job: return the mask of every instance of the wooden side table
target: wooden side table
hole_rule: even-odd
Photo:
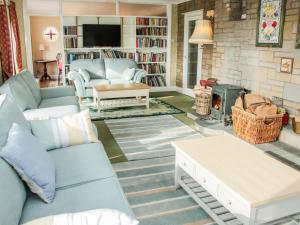
[[[56,62],[56,60],[35,60],[35,63],[40,64],[44,65],[43,66],[43,72],[44,72],[40,80],[43,81],[47,80],[51,80],[51,76],[48,74],[47,69],[47,64],[50,63]]]

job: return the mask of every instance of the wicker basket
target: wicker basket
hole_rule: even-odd
[[[195,98],[196,112],[201,115],[209,115],[210,111],[210,109],[211,103],[210,105],[211,97],[211,88],[199,88],[201,89],[196,89],[194,90],[195,96]]]
[[[273,116],[263,117],[259,117],[255,115],[237,107],[232,106],[232,110],[233,128],[237,136],[253,144],[258,144],[270,142],[277,140],[279,136],[282,125],[282,120],[283,114],[278,114]]]

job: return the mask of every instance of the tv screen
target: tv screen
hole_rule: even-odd
[[[119,25],[109,25],[89,24],[83,24],[83,47],[121,47],[121,26]]]

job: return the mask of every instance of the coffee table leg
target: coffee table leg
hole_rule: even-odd
[[[149,109],[149,92],[146,96],[146,108]]]

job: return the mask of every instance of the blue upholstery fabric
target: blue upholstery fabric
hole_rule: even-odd
[[[120,79],[122,76],[124,71],[128,68],[138,68],[136,63],[134,60],[128,59],[104,59],[106,75],[106,79]]]
[[[4,160],[0,158],[0,225],[18,225],[20,218],[22,214],[22,210],[26,197],[26,191],[24,186],[22,182],[18,176],[15,172]]]
[[[29,88],[21,76],[17,75],[15,75],[5,82],[0,88],[0,93],[4,94],[4,93],[8,95],[15,101],[19,108],[22,112],[27,109],[32,109],[37,108],[38,105],[33,96]]]
[[[21,224],[37,218],[57,214],[67,213],[71,213],[95,209],[104,208],[109,208],[118,210],[127,214],[130,216],[134,217],[126,198],[123,193],[122,189],[116,177],[112,177],[105,179],[99,180],[65,189],[64,188],[56,190],[56,196],[54,200],[51,204],[46,204],[42,202],[39,198],[33,195],[29,197],[25,203],[21,220]]]
[[[75,105],[79,107],[78,105],[78,101],[76,96],[65,96],[63,97],[52,98],[44,99],[42,100],[40,106],[39,104],[39,108],[44,108],[60,106],[71,105]]]
[[[106,78],[105,67],[103,59],[78,59],[80,60],[76,60],[71,63],[70,68],[71,71],[78,71],[81,67],[81,69],[85,69],[89,74],[91,79],[100,79],[100,78],[104,79]]]
[[[57,98],[67,96],[75,96],[75,88],[72,86],[69,86],[65,87],[60,87],[44,88],[40,89],[41,93],[42,99],[55,98]]]
[[[107,157],[104,149],[101,143],[94,143],[90,144],[86,144],[73,146],[50,151],[48,152],[53,158],[55,162],[57,174],[56,181],[56,188],[63,188],[77,184],[81,184],[92,181],[100,179],[104,179],[110,177],[115,176],[110,163]]]
[[[5,95],[0,95],[0,148],[1,150],[1,146],[5,145],[8,134],[13,122],[17,123],[28,129],[31,129],[30,124],[25,118],[23,114],[9,96]]]
[[[38,105],[39,105],[41,101],[41,97],[40,88],[33,75],[33,74],[28,71],[24,70],[18,75],[22,78],[29,88],[33,96],[34,97],[37,104]]]
[[[0,156],[2,157],[16,170],[19,175],[26,183],[32,192],[40,196],[44,201],[48,203],[52,201],[55,195],[55,167],[53,159],[51,158],[37,138],[31,134],[31,131],[25,128],[18,124],[14,123],[10,129],[6,145],[1,149]]]

